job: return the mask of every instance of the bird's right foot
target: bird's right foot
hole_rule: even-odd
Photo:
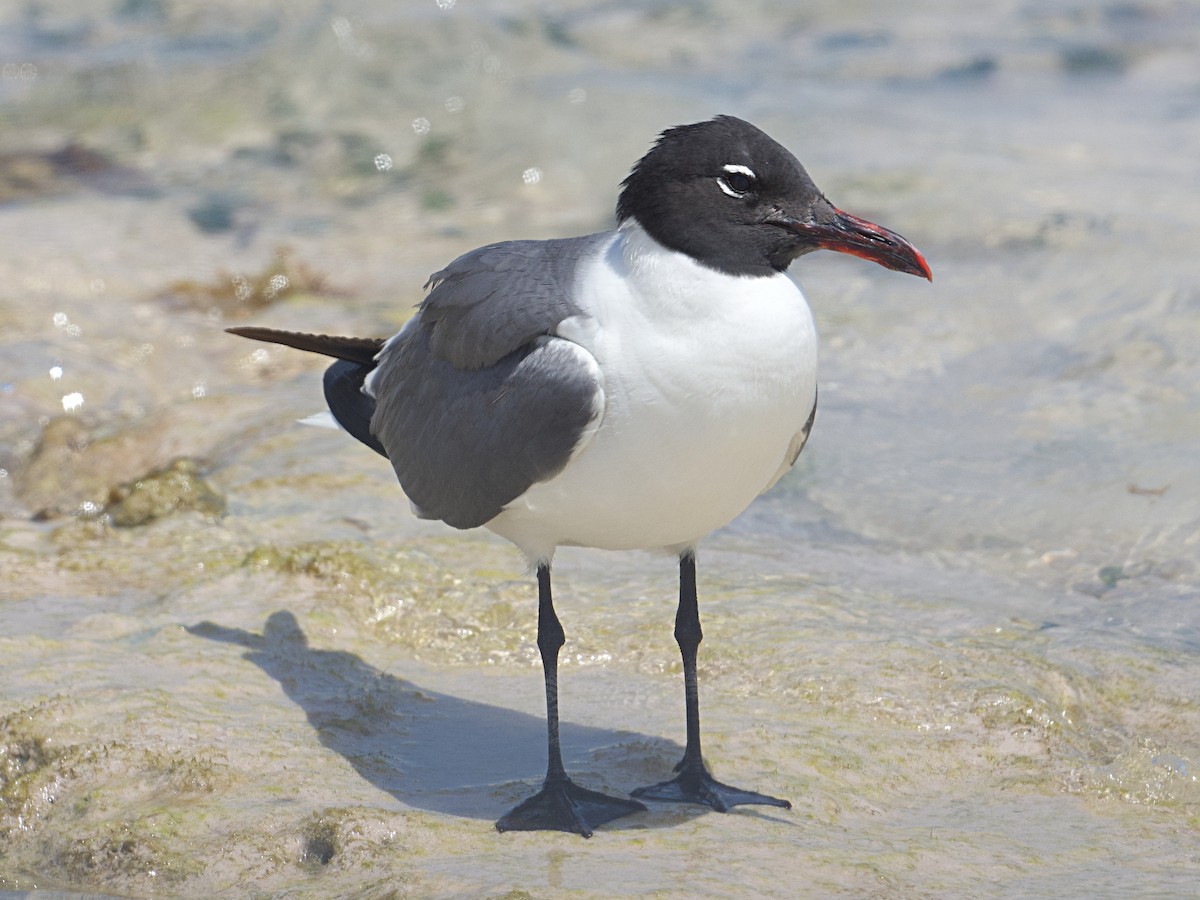
[[[632,792],[632,796],[658,801],[706,805],[719,812],[727,812],[735,806],[751,804],[774,806],[790,810],[792,804],[786,800],[734,787],[715,780],[702,763],[693,763],[686,759],[675,767],[678,774],[675,778],[647,787],[639,788]]]
[[[614,797],[579,787],[565,776],[548,778],[539,792],[516,806],[497,821],[495,826],[498,831],[533,830],[556,830],[574,833],[591,838],[594,828],[618,818],[648,809],[641,803],[630,799]]]

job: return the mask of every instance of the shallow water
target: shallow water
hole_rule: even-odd
[[[344,3],[88,4],[63,0],[0,12],[0,673],[0,891],[61,890],[119,895],[462,896],[1192,896],[1200,873],[1200,661],[1199,276],[1200,10],[1187,3],[902,4],[586,3]],[[810,445],[789,477],[700,549],[702,701],[707,755],[718,776],[792,799],[795,808],[720,815],[662,805],[601,829],[590,842],[559,834],[495,834],[490,823],[537,784],[545,759],[533,588],[503,541],[412,519],[385,463],[344,436],[293,424],[318,408],[320,361],[224,336],[227,323],[387,335],[406,317],[427,275],[464,250],[501,237],[550,237],[607,227],[618,182],[661,128],[722,111],[748,117],[794,150],[833,201],[909,236],[931,260],[934,285],[831,255],[795,265],[823,332],[821,408]],[[557,604],[568,634],[561,683],[567,765],[589,787],[618,792],[662,778],[681,752],[682,702],[672,625],[675,562],[650,555],[563,550],[556,561]],[[117,527],[112,510],[142,482],[140,526]],[[178,456],[198,460],[200,483],[157,472]],[[223,515],[201,501],[206,484],[225,500]]]

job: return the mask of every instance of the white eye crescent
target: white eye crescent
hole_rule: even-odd
[[[736,164],[727,164],[722,167],[726,175],[717,179],[718,186],[727,195],[739,199],[744,197],[753,190],[757,181],[757,177],[751,169],[745,166]]]

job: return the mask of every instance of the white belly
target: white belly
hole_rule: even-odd
[[[605,413],[593,435],[557,477],[529,488],[487,526],[515,543],[533,560],[548,560],[557,545],[578,545],[608,549],[665,549],[676,553],[737,516],[788,467],[791,442],[805,424],[815,399],[817,343],[811,312],[798,288],[785,275],[756,279],[725,276],[660,247],[635,226],[621,231],[607,252],[579,273],[594,289],[582,299],[590,315],[563,322],[558,332],[593,353],[604,375]]]

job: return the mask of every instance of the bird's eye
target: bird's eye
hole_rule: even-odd
[[[725,174],[717,179],[718,185],[724,193],[732,197],[741,198],[745,196],[755,188],[756,177],[752,171],[744,166],[730,164],[723,167]]]

